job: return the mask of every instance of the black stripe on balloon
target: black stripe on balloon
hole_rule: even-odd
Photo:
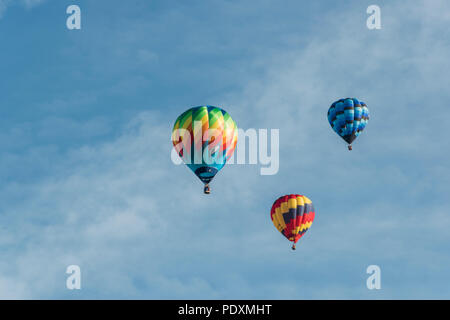
[[[308,214],[314,212],[314,208],[312,204],[313,203],[307,203],[309,204],[305,204],[305,207],[304,214]]]
[[[287,224],[293,219],[296,217],[296,209],[292,208],[293,209],[289,209],[289,211],[283,214],[282,213],[285,224]]]
[[[348,143],[351,144],[356,138],[356,136],[353,132],[352,134],[343,136],[342,138]]]
[[[334,103],[333,106],[332,104],[328,110],[328,116],[331,112],[331,110],[335,108],[335,107]]]
[[[298,205],[297,208],[297,216],[302,216],[304,214],[305,210],[305,206],[303,205]]]

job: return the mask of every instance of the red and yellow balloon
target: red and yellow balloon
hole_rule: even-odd
[[[286,195],[279,198],[273,204],[270,215],[274,225],[288,240],[293,242],[292,248],[294,251],[297,242],[311,226],[315,216],[314,208],[310,199],[305,196],[296,194],[292,194],[290,195]]]

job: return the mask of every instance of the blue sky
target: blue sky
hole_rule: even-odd
[[[0,298],[87,299],[103,298],[168,299],[382,299],[450,298],[450,225],[448,189],[450,181],[448,124],[450,69],[450,3],[443,1],[344,1],[337,6],[335,1],[130,1],[0,0],[0,92],[0,258]],[[214,179],[210,196],[202,195],[202,185],[185,166],[175,166],[170,160],[172,124],[178,115],[189,107],[207,104],[220,106],[229,112],[240,128],[280,129],[280,169],[277,175],[261,177],[258,165],[227,165]],[[278,196],[289,193],[306,194],[315,204],[317,218],[294,252],[272,225],[269,214],[272,203]],[[371,111],[371,121],[350,152],[330,128],[325,115],[331,102],[347,96],[363,99]],[[66,290],[66,266],[76,264],[82,267],[82,290]],[[366,267],[372,264],[381,266],[382,290],[366,289]],[[82,16],[82,30],[66,29],[66,7],[78,3]],[[368,30],[366,8],[373,3],[381,7],[382,30]]]

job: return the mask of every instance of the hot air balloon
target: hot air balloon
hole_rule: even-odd
[[[369,118],[369,111],[365,103],[360,101],[355,98],[348,98],[344,99],[340,99],[332,104],[328,111],[328,120],[333,130],[343,139],[348,143],[348,149],[352,151],[352,143],[364,129],[368,122]]]
[[[312,202],[306,196],[295,194],[287,195],[278,198],[273,204],[270,215],[274,225],[288,240],[293,242],[292,250],[295,250],[297,241],[304,235],[306,231],[310,228],[315,216],[314,208]]]
[[[172,132],[172,142],[176,151],[185,163],[204,184],[204,193],[209,195],[210,191],[209,184],[214,177],[223,167],[234,151],[237,143],[238,133],[236,124],[225,110],[212,106],[198,106],[190,109],[181,114],[175,122]]]

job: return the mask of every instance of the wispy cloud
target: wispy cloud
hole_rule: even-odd
[[[6,11],[9,6],[18,4],[23,6],[28,9],[30,9],[47,1],[48,0],[0,0],[0,19],[3,17]]]
[[[304,19],[308,32],[293,30],[299,19],[276,21],[275,2],[266,1],[261,4],[262,20],[254,12],[254,6],[236,3],[209,2],[208,6],[221,6],[208,30],[193,12],[183,12],[184,8],[162,8],[158,19],[131,19],[118,30],[107,24],[103,38],[95,32],[84,40],[76,66],[85,65],[83,79],[92,72],[103,81],[80,95],[79,90],[68,97],[48,97],[48,103],[38,102],[45,115],[35,123],[22,121],[1,136],[2,145],[9,147],[1,163],[12,170],[0,186],[0,251],[0,298],[412,298],[447,298],[450,294],[448,287],[449,204],[447,198],[450,170],[446,162],[448,145],[446,119],[449,114],[444,102],[449,100],[445,84],[449,83],[446,60],[450,37],[445,37],[448,14],[436,15],[435,11],[449,12],[447,1],[421,2],[409,6],[387,3],[382,5],[383,30],[371,31],[365,28],[365,8],[354,2],[346,10],[307,8],[320,17],[320,25]],[[201,184],[186,167],[173,165],[170,160],[170,132],[174,117],[199,99],[211,101],[223,106],[242,128],[280,128],[280,170],[277,176],[260,176],[256,166],[228,166],[214,179],[211,196],[203,196]],[[294,253],[272,225],[268,214],[274,198],[290,192],[304,193],[313,200],[317,213],[316,220]],[[373,114],[369,124],[350,153],[328,126],[325,113],[332,100],[352,95],[364,99]],[[108,94],[131,101],[145,90],[147,112],[135,112],[112,130],[113,108],[100,109],[82,119],[66,110],[97,109]],[[65,267],[78,263],[82,269],[82,292],[65,290]],[[382,267],[382,291],[372,292],[365,289],[366,268],[371,263]],[[79,136],[78,143],[63,145],[57,136],[67,139]],[[180,100],[158,100],[160,94],[178,96]],[[32,172],[33,179],[18,179],[19,172]],[[174,20],[187,22],[182,27],[170,27]],[[14,138],[22,142],[14,149],[8,142]],[[129,102],[120,104],[123,109],[135,107]],[[207,5],[196,3],[193,11]],[[162,46],[142,40],[151,38]],[[228,22],[241,22],[227,29]],[[163,29],[168,39],[158,37]],[[175,101],[172,109],[166,107],[169,101]]]
[[[11,1],[9,0],[0,0],[0,18],[3,17],[4,14],[8,5],[9,5]]]

